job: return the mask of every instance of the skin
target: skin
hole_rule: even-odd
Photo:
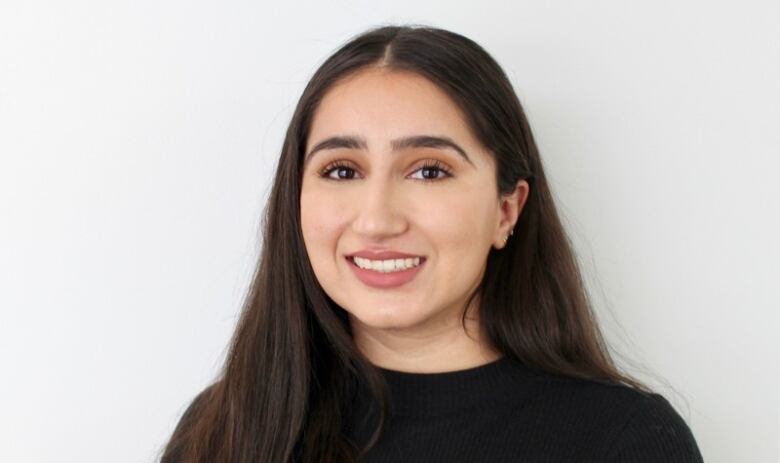
[[[315,113],[304,153],[308,154],[320,141],[335,135],[358,135],[366,139],[368,149],[338,148],[319,151],[305,163],[301,197],[301,223],[306,249],[316,276],[326,293],[348,312],[356,346],[372,364],[397,371],[428,373],[461,370],[482,365],[502,357],[486,339],[478,322],[479,296],[468,309],[465,331],[460,320],[468,296],[482,280],[490,247],[502,248],[528,197],[529,185],[522,179],[510,195],[498,197],[494,162],[487,150],[476,140],[456,104],[432,82],[414,73],[371,68],[340,81],[326,93]],[[399,287],[380,289],[367,286],[356,277],[345,256],[366,248],[380,248],[424,256],[428,258],[414,280]],[[448,136],[465,150],[471,163],[449,148],[413,147],[393,153],[389,141],[407,135]],[[450,172],[421,167],[437,160]],[[348,166],[332,169],[333,161],[341,161]]]

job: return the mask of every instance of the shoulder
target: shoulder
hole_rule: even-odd
[[[692,432],[687,424],[663,395],[653,393],[638,400],[620,426],[616,428],[606,453],[606,461],[623,462],[670,462],[689,463],[702,462],[702,456]]]
[[[191,423],[203,405],[208,399],[217,384],[217,382],[206,387],[195,395],[195,397],[190,400],[174,430],[172,435],[176,436],[182,433]]]
[[[189,434],[193,424],[197,416],[213,390],[217,383],[214,383],[203,389],[190,399],[182,415],[178,421],[163,451],[160,463],[177,463],[184,460],[183,453],[189,439]]]
[[[572,432],[588,441],[587,446],[598,456],[596,460],[606,462],[625,462],[648,463],[660,462],[701,463],[702,458],[695,439],[687,423],[664,396],[656,393],[647,393],[622,384],[608,383],[591,380],[569,379],[556,377],[540,383],[537,398],[551,416],[556,416],[556,427],[565,422],[568,432]]]

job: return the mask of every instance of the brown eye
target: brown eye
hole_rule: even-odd
[[[438,161],[431,162],[427,162],[414,172],[422,172],[422,178],[417,178],[424,181],[432,181],[441,180],[447,177],[451,177],[451,171],[442,163]]]
[[[357,170],[349,163],[342,161],[335,161],[324,168],[319,172],[319,176],[328,180],[340,181],[341,180],[351,180],[356,178]],[[423,177],[412,177],[426,183],[445,179],[452,176],[451,170],[445,165],[439,161],[427,161],[420,167],[414,173],[421,173]]]
[[[335,162],[327,166],[320,172],[320,176],[328,179],[335,180],[343,180],[350,179],[354,178],[355,170],[349,165],[340,161]],[[333,177],[331,174],[336,171],[336,177]]]

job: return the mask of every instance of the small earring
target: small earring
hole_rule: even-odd
[[[506,246],[506,245],[508,241],[509,237],[513,235],[513,229],[511,229],[509,234],[505,237],[503,245]]]

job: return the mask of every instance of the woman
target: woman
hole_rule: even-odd
[[[477,43],[451,32],[431,27],[385,27],[370,30],[354,38],[323,63],[305,88],[288,129],[264,221],[264,248],[220,378],[196,397],[183,416],[165,450],[162,462],[467,462],[547,461],[552,462],[700,462],[702,458],[690,429],[665,399],[616,369],[595,322],[570,243],[559,219],[529,125],[511,84],[497,63]]]

